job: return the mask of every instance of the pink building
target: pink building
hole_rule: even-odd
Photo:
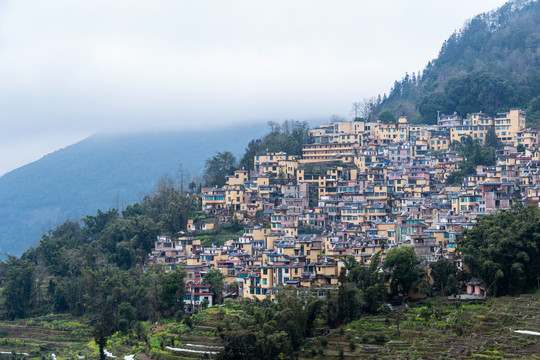
[[[468,282],[466,283],[467,289],[467,293],[468,295],[479,296],[477,297],[482,298],[486,297],[487,292],[486,291],[485,285],[481,279],[477,278],[473,278]]]

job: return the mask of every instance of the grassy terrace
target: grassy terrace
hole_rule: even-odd
[[[410,308],[403,314],[392,313],[387,315],[365,317],[333,331],[328,335],[309,339],[298,354],[298,359],[532,359],[540,359],[540,340],[539,336],[515,333],[514,330],[540,331],[540,292],[517,297],[502,297],[475,304],[448,303],[441,300],[434,300]],[[134,359],[200,359],[213,358],[221,345],[219,332],[239,328],[243,312],[240,305],[231,302],[222,307],[213,307],[191,317],[191,321],[154,324],[144,323],[138,331],[128,335],[116,333],[109,340],[106,348],[121,359],[126,355],[136,355]],[[0,351],[27,353],[31,356],[19,355],[19,359],[47,359],[51,353],[59,355],[58,359],[76,359],[79,355],[91,360],[97,358],[97,348],[92,340],[90,326],[85,321],[62,315],[52,315],[16,322],[5,322],[0,324]],[[397,336],[397,321],[400,317],[400,337]],[[13,359],[13,355],[0,355],[0,359]],[[318,330],[322,331],[325,326],[321,323]]]
[[[411,308],[399,316],[395,313],[384,316],[371,316],[352,322],[324,337],[316,338],[307,343],[299,354],[299,359],[352,359],[356,358],[371,359],[540,359],[540,337],[515,333],[514,330],[540,331],[540,293],[530,295],[523,295],[519,297],[504,297],[488,300],[484,303],[474,304],[453,304],[440,301],[435,301]],[[397,336],[397,320],[400,316],[400,336]]]

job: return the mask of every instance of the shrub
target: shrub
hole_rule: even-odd
[[[388,341],[388,339],[386,335],[381,333],[379,333],[375,335],[375,341],[380,344],[384,343]]]

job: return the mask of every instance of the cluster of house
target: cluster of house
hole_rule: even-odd
[[[455,239],[466,228],[473,226],[477,216],[508,208],[517,201],[540,204],[540,159],[538,131],[525,128],[525,114],[516,108],[491,118],[479,112],[464,119],[455,115],[440,115],[438,125],[412,125],[404,117],[393,123],[336,122],[310,130],[310,143],[304,145],[301,157],[281,152],[255,156],[253,171],[239,170],[227,178],[226,186],[201,189],[202,215],[199,219],[190,219],[186,233],[174,238],[158,237],[147,265],[160,263],[168,270],[181,266],[189,272],[185,303],[188,308],[198,306],[205,298],[212,304],[212,293],[200,278],[211,269],[219,269],[230,283],[238,284],[239,296],[251,298],[273,297],[284,285],[308,289],[321,298],[337,283],[345,257],[350,255],[367,265],[378,252],[384,260],[385,253],[396,247],[411,246],[426,263],[447,257],[460,263],[455,253]],[[476,172],[465,177],[459,187],[446,185],[447,176],[465,159],[451,149],[450,144],[466,135],[483,142],[491,126],[505,147],[498,152],[496,166],[478,166]],[[221,246],[202,246],[197,234],[201,231],[214,229],[233,220],[241,221],[246,229],[240,237],[230,239]]]

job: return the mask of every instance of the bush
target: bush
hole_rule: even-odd
[[[322,337],[324,338],[321,338],[321,346],[324,348],[326,348],[328,344],[328,339],[326,337]]]
[[[370,341],[370,336],[366,334],[362,336],[362,343],[369,343]]]
[[[384,334],[378,333],[380,334],[375,335],[375,341],[380,344],[387,342],[388,340],[387,336]]]
[[[349,342],[349,346],[350,350],[354,352],[356,348],[356,344],[354,340],[352,338]]]

